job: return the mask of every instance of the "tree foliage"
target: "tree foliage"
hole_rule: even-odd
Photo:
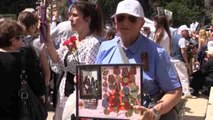
[[[98,0],[98,4],[101,6],[103,13],[104,19],[107,21],[105,22],[109,22],[112,15],[115,13],[117,5],[121,0]]]
[[[24,10],[26,8],[35,8],[36,6],[36,4],[37,0],[1,0],[0,5],[0,14],[14,14],[18,15],[20,11]]]
[[[202,19],[204,15],[204,4],[203,0],[160,0],[161,6],[173,12],[173,18],[175,27],[176,26],[178,26],[182,24],[188,24],[188,25],[193,22],[196,21],[200,22]],[[103,11],[105,17],[104,18],[105,20],[109,20],[109,18],[114,14],[117,4],[122,0],[97,0],[99,5],[102,7]],[[142,5],[144,9],[144,13],[145,12],[149,11],[149,6],[147,6],[147,0],[139,0],[139,1]],[[145,15],[148,17],[152,15],[152,13],[147,13],[150,15]],[[155,1],[159,1],[157,0],[152,0]]]
[[[204,0],[139,0],[139,1],[142,5],[143,6],[146,17],[148,17],[152,15],[153,14],[150,5],[149,7],[150,1],[160,1],[161,5],[162,6],[167,9],[173,12],[173,18],[175,27],[176,26],[178,26],[182,24],[188,24],[194,21],[196,21],[200,22],[204,17],[205,16],[204,11]],[[37,0],[1,0],[0,5],[0,14],[16,14],[16,15],[25,8],[30,7],[35,8]],[[121,0],[96,0],[101,7],[103,12],[105,22],[109,22],[111,17],[114,13],[115,13],[117,5]],[[66,15],[67,3],[63,3],[68,0],[62,0],[61,2],[63,1],[62,5],[65,5],[59,7],[61,15],[65,17]],[[95,1],[93,0],[92,0],[90,1]]]
[[[186,24],[188,25],[195,21],[196,21],[200,22],[204,16],[204,11],[202,6],[198,6],[197,4],[200,3],[196,0],[193,3],[193,0],[173,0],[173,1],[167,4],[165,8],[173,12],[173,18],[175,27],[176,26],[178,26],[182,24]]]

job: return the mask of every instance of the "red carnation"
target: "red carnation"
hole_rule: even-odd
[[[76,36],[71,36],[70,38],[64,41],[63,46],[67,46],[71,51],[73,47],[76,47],[74,46],[75,44],[76,39],[77,40]]]

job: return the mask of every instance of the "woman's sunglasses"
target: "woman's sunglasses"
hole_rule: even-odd
[[[23,40],[24,39],[24,35],[18,35],[20,36],[15,36],[15,39],[19,40]]]
[[[131,23],[136,23],[137,19],[137,17],[129,15],[128,16],[122,15],[118,15],[116,16],[117,22],[123,22],[127,17],[128,19]]]

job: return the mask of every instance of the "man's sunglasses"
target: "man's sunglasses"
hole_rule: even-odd
[[[135,23],[137,21],[137,17],[129,15],[128,16],[128,17],[124,15],[118,15],[116,16],[117,22],[123,22],[127,17],[128,19],[131,23]]]

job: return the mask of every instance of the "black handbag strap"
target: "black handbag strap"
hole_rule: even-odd
[[[58,92],[59,86],[63,77],[65,73],[65,71],[63,71],[58,77],[56,83],[56,89]],[[64,64],[66,68],[67,65],[67,58],[71,53],[71,51],[68,51],[65,56],[64,59]]]
[[[61,79],[62,79],[64,75],[64,70],[58,77],[58,78],[56,82],[56,87],[57,91],[59,88],[60,82],[61,84]],[[67,65],[67,60],[66,60],[69,54],[69,52],[67,52],[64,58],[64,63],[66,67]]]
[[[21,87],[18,93],[18,95],[22,100],[26,102],[26,100],[27,100],[29,96],[27,92],[25,92],[27,85],[28,84],[27,81],[26,67],[25,62],[25,51],[23,50],[20,51],[21,56],[20,59],[21,65],[20,80]]]
[[[25,55],[25,51],[23,50],[21,50],[21,70],[20,79],[23,85],[23,82],[27,82],[27,78],[26,69],[25,60],[26,62]]]

